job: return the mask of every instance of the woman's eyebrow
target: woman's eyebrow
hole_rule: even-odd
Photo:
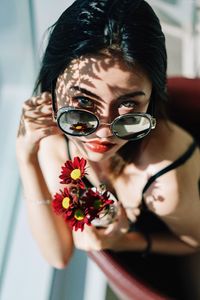
[[[119,99],[128,98],[138,96],[145,96],[146,94],[142,91],[134,91],[136,92],[131,92],[120,96]]]
[[[94,93],[84,88],[82,88],[78,86],[71,86],[70,89],[81,92],[82,93],[94,98],[100,99],[100,97]]]
[[[79,86],[71,86],[70,89],[77,91],[78,91],[91,97],[96,98],[100,100],[100,97],[94,93],[84,88],[82,88]],[[138,96],[145,96],[146,94],[142,91],[134,91],[136,92],[132,92],[119,96],[119,99],[127,98]]]

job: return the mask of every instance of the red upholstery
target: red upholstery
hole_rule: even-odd
[[[170,78],[168,81],[169,103],[169,107],[171,119],[173,119],[176,123],[180,125],[187,130],[199,140],[200,136],[200,78],[196,79],[191,79],[179,77],[174,78]]]
[[[134,253],[114,253],[107,251],[101,251],[99,252],[90,252],[89,255],[97,264],[102,270],[107,277],[109,283],[118,297],[123,300],[148,300],[171,299],[197,299],[192,296],[192,292],[189,289],[188,296],[184,294],[188,291],[178,282],[178,276],[183,273],[188,273],[181,270],[184,264],[184,257],[173,257],[154,255],[150,256],[147,260],[143,259],[144,262],[140,261],[139,256]],[[168,80],[169,100],[169,109],[171,118],[189,131],[199,140],[200,118],[200,79],[188,79],[178,77],[180,78],[171,78]],[[189,279],[185,279],[185,284],[189,283]]]
[[[106,251],[102,251],[98,252],[90,252],[89,255],[96,263],[101,269],[106,276],[109,284],[117,296],[122,300],[165,300],[170,299],[149,286],[140,279],[139,279],[133,274],[126,269],[123,264],[119,261],[117,257]]]

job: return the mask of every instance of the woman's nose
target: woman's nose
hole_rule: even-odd
[[[96,137],[97,136],[100,138],[105,138],[113,136],[113,133],[112,132],[109,123],[108,125],[106,124],[101,124],[103,125],[100,124],[98,128],[95,133],[96,133]]]

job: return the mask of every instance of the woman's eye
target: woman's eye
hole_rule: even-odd
[[[91,99],[84,97],[79,97],[81,96],[77,97],[76,98],[76,99],[79,105],[80,106],[84,108],[92,108],[94,107],[94,103]]]
[[[131,101],[127,101],[122,103],[121,103],[119,107],[120,108],[132,108],[130,109],[135,108],[136,105],[135,102]]]

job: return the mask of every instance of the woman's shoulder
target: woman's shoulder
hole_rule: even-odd
[[[164,175],[159,177],[155,183],[147,193],[150,200],[154,199],[154,207],[153,211],[171,228],[174,233],[180,236],[184,230],[189,230],[194,233],[193,239],[195,238],[197,233],[197,224],[199,225],[200,210],[199,192],[198,188],[200,177],[200,153],[199,148],[194,139],[190,134],[176,124],[170,122],[168,125],[171,133],[168,139],[168,147],[166,144],[166,150],[169,160],[165,166],[174,166],[171,171],[164,173]],[[163,201],[158,201],[160,197]]]
[[[184,129],[179,126],[175,123],[169,122],[169,129],[171,133],[170,135],[169,133],[168,148],[166,145],[166,149],[170,152],[171,151],[173,158],[172,156],[172,161],[173,161],[185,156],[185,162],[191,163],[193,162],[195,169],[199,169],[199,175],[200,173],[200,165],[199,163],[200,159],[200,155],[199,146],[192,135]]]
[[[176,175],[181,177],[185,176],[185,178],[195,176],[199,181],[200,175],[200,153],[198,145],[192,135],[176,124],[171,122],[161,124],[158,135],[155,136],[154,140],[150,146],[149,152],[151,161],[157,166],[157,171],[160,171],[161,169],[172,165],[174,170],[177,170]]]
[[[177,138],[178,138],[184,143],[192,142],[194,139],[194,137],[188,132],[190,131],[187,131],[183,128],[171,121],[167,121],[167,127],[168,125],[170,132],[171,130],[171,137],[176,139]]]
[[[179,147],[182,148],[183,146],[183,150],[186,149],[186,152],[189,146],[194,145],[194,149],[195,148],[193,152],[194,155],[190,157],[192,158],[192,157],[200,159],[200,148],[198,143],[195,139],[189,132],[177,125],[173,123],[171,123],[174,131],[173,137],[173,141],[176,142],[178,149]],[[200,165],[199,163],[198,166]]]
[[[198,147],[194,143],[193,137],[183,129],[170,121],[165,129],[166,123],[163,128],[159,128],[159,132],[150,143],[148,155],[149,163],[146,169],[147,177],[155,176],[155,178],[148,190],[146,194],[147,205],[153,201],[155,210],[158,215],[163,216],[175,213],[184,203],[189,204],[188,200],[191,195],[195,194],[193,201],[198,198],[198,182],[200,175],[200,168],[199,166],[200,156]],[[160,198],[164,201],[159,201]]]
[[[155,133],[152,134],[152,138],[150,138],[149,148],[148,149],[149,153],[155,157],[155,158],[158,157],[163,160],[171,161],[172,162],[177,159],[188,150],[190,146],[194,143],[195,143],[194,137],[188,132],[187,131],[176,124],[170,121],[161,121],[158,125],[157,132],[155,129]],[[199,152],[197,145],[195,151]]]
[[[48,187],[51,194],[53,194],[61,188],[61,187],[59,183],[59,176],[61,171],[61,167],[65,162],[68,158],[67,147],[66,141],[64,135],[51,135],[41,140],[40,145],[40,147],[38,155],[40,165],[43,175]]]

